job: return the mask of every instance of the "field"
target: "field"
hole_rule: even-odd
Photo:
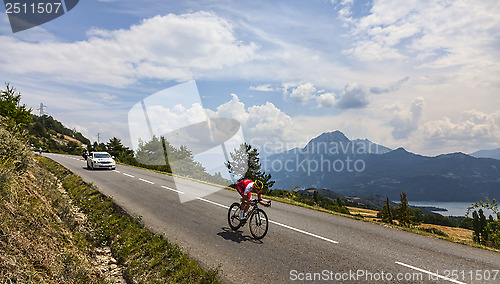
[[[448,235],[453,241],[462,242],[473,242],[472,237],[473,231],[471,230],[460,228],[444,226],[431,224],[420,224],[417,228],[425,229],[429,229],[433,228],[441,231]],[[362,216],[366,219],[373,221],[381,221],[377,216],[378,211],[353,207],[348,207],[349,211],[354,215],[358,214]]]

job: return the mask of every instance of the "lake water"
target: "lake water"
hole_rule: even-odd
[[[464,217],[467,211],[468,207],[473,205],[473,202],[442,202],[420,201],[409,201],[408,204],[415,206],[429,206],[447,209],[449,211],[435,211],[434,213],[440,214],[444,216],[457,216]],[[492,211],[483,209],[485,216],[488,217],[491,213],[496,219],[496,215]],[[471,217],[472,211],[469,217]]]

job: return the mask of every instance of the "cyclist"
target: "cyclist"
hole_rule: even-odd
[[[241,196],[242,196],[241,200],[240,215],[239,217],[241,221],[246,218],[245,216],[249,208],[251,203],[250,201],[252,192],[258,194],[258,202],[267,207],[271,205],[263,202],[261,198],[262,188],[263,190],[264,185],[262,181],[258,180],[254,182],[248,179],[244,179],[236,184],[236,189]]]
[[[82,154],[82,156],[86,161],[89,154],[88,150],[85,148],[84,147]]]

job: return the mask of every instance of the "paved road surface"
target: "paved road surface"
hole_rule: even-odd
[[[147,226],[157,232],[161,232],[208,268],[220,266],[222,279],[231,283],[258,283],[303,282],[301,280],[343,280],[340,282],[381,283],[391,278],[393,283],[402,282],[397,279],[408,279],[407,283],[486,283],[500,283],[500,254],[406,232],[383,226],[275,202],[271,208],[264,208],[271,221],[267,236],[261,241],[253,240],[247,226],[234,233],[227,225],[227,207],[240,198],[235,191],[221,190],[203,198],[184,203],[180,203],[172,177],[126,166],[118,165],[116,170],[87,170],[85,162],[81,157],[53,154],[44,154],[65,166],[85,180],[98,186],[103,194],[113,197],[114,201],[132,214],[141,216]],[[217,190],[208,186],[190,181],[184,183],[193,188]]]

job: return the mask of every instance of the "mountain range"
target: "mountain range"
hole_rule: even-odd
[[[402,148],[392,150],[387,147],[374,143],[368,140],[349,140],[340,130],[323,134],[311,140],[304,148],[297,148],[265,157],[262,163],[264,169],[271,174],[276,183],[274,188],[291,189],[295,187],[304,188],[325,188],[347,196],[355,196],[372,195],[387,196],[392,200],[398,200],[401,192],[405,191],[409,200],[416,201],[461,201],[466,202],[500,198],[500,160],[488,158],[478,158],[462,153],[445,154],[433,157],[424,156],[411,153]]]
[[[471,156],[479,158],[488,158],[499,159],[500,161],[500,148],[496,148],[498,149],[488,150],[481,150],[470,154]]]

